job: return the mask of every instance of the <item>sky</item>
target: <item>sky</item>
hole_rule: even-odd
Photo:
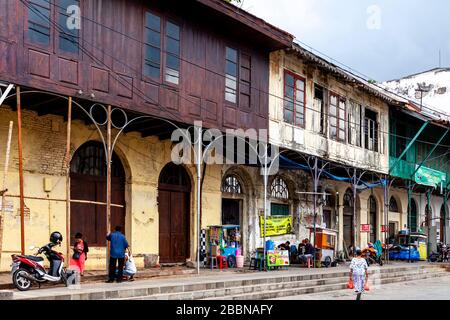
[[[441,51],[441,67],[450,67],[450,1],[445,0],[288,0],[243,0],[242,8],[254,14],[270,23],[291,33],[300,41],[361,73],[370,79],[380,82],[394,79],[434,68],[439,66],[439,51]]]

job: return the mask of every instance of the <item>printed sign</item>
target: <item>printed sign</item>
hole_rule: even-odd
[[[362,224],[361,226],[361,230],[359,231],[364,232],[370,232],[371,228],[370,224]]]
[[[422,185],[433,187],[438,187],[442,184],[441,183],[446,181],[446,173],[435,170],[425,167],[420,167],[417,165],[416,167],[417,171],[415,175],[415,182]]]
[[[388,232],[388,226],[384,225],[382,225],[381,228],[381,232]]]
[[[292,216],[268,216],[266,220],[266,228],[267,236],[272,236],[283,235],[292,233]],[[264,217],[260,216],[260,224],[261,238],[265,237],[264,236]]]
[[[278,267],[289,266],[289,252],[287,251],[282,251],[276,252],[272,251],[268,251],[267,256],[267,266],[270,267]]]

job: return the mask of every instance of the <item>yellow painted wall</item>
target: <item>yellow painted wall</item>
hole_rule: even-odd
[[[55,199],[59,201],[25,199],[25,205],[30,208],[30,216],[25,219],[25,238],[27,254],[34,253],[27,248],[32,245],[39,246],[47,243],[51,231],[58,230],[66,237],[66,179],[64,165],[64,157],[66,145],[66,123],[61,116],[37,116],[35,112],[23,111],[23,121],[24,194],[28,197]],[[158,254],[159,246],[159,226],[157,196],[157,188],[159,175],[164,166],[171,161],[171,141],[161,141],[155,137],[142,138],[139,133],[128,133],[120,138],[115,150],[124,165],[127,177],[126,184],[126,228],[125,233],[129,241],[139,267],[143,266],[143,254]],[[3,250],[0,263],[0,271],[9,270],[11,252],[20,252],[21,245],[20,236],[19,199],[10,196],[19,194],[17,131],[16,123],[17,113],[4,106],[0,110],[0,178],[3,178],[7,133],[10,119],[15,122],[8,178],[6,186],[9,190],[6,202],[12,201],[15,211],[5,213],[5,225],[3,239]],[[202,226],[221,223],[221,196],[220,187],[222,171],[219,165],[207,167],[203,189]],[[191,257],[195,262],[197,241],[196,194],[196,168],[192,165],[186,167],[191,179],[191,218],[190,225]],[[93,126],[87,126],[82,122],[73,120],[72,127],[71,150],[72,155],[84,142],[98,139],[98,134]],[[91,248],[87,262],[87,269],[105,269],[105,248]],[[48,192],[44,191],[44,178],[51,179],[52,189]],[[65,243],[59,250],[66,254],[67,250]]]

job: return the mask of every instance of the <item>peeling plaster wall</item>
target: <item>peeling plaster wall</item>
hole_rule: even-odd
[[[25,204],[30,210],[30,216],[25,219],[25,238],[27,254],[34,253],[27,248],[32,245],[38,246],[46,243],[51,232],[58,229],[66,237],[66,178],[63,164],[66,146],[66,123],[61,116],[38,116],[36,113],[24,110],[22,118],[23,125],[24,192],[27,197],[58,199],[59,201],[25,199]],[[123,163],[126,173],[126,228],[125,233],[132,247],[138,267],[143,267],[143,254],[159,254],[159,219],[157,198],[159,174],[165,165],[171,161],[171,141],[161,141],[155,137],[142,138],[139,133],[128,133],[120,138],[115,151]],[[10,119],[14,122],[9,171],[7,179],[8,196],[5,203],[14,205],[12,212],[6,211],[0,270],[4,271],[9,270],[11,252],[20,252],[20,234],[19,199],[10,196],[19,194],[17,131],[17,113],[2,105],[0,109],[0,177],[3,178],[7,134]],[[213,165],[207,167],[203,188],[202,217],[202,227],[221,222],[221,192],[222,166]],[[191,178],[190,243],[190,258],[196,260],[197,237],[196,192],[196,167],[191,165],[186,167]],[[94,126],[86,126],[82,121],[72,121],[71,155],[85,142],[98,139],[98,134]],[[105,248],[92,248],[86,263],[87,269],[105,269]],[[50,192],[45,192],[43,185],[44,178],[50,179],[52,187]],[[59,250],[66,254],[66,241]]]
[[[355,87],[344,84],[330,75],[306,65],[300,59],[293,55],[288,55],[283,51],[278,51],[270,54],[270,83],[269,112],[270,116],[269,127],[269,136],[272,143],[308,154],[324,157],[330,160],[359,168],[372,170],[383,173],[387,173],[389,168],[388,149],[388,105],[379,99],[361,91]],[[320,113],[314,104],[314,82],[349,100],[353,100],[364,107],[368,107],[378,112],[380,125],[380,145],[381,153],[374,152],[358,147],[328,139],[319,133]],[[306,125],[305,129],[285,123],[283,117],[284,74],[284,70],[288,70],[307,79],[306,84]],[[327,120],[327,134],[329,129]]]

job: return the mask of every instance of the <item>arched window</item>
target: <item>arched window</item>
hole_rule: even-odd
[[[394,212],[399,212],[398,205],[398,204],[395,198],[393,196],[390,198],[389,207],[389,211]]]
[[[160,174],[159,181],[159,187],[167,185],[173,186],[177,186],[181,188],[189,189],[190,193],[190,180],[185,168],[181,165],[177,165],[171,162],[165,166]]]
[[[271,196],[274,200],[271,204],[271,215],[276,216],[286,216],[290,215],[289,206],[288,199],[289,201],[289,191],[286,182],[280,177],[276,177],[273,181],[271,187]]]
[[[370,242],[374,243],[376,241],[377,233],[376,217],[377,211],[377,206],[376,199],[372,196],[370,196],[368,202],[369,215],[370,231]]]
[[[106,177],[107,173],[107,165],[104,146],[100,143],[95,141],[89,141],[79,148],[75,153],[71,162],[70,173],[75,174],[86,175],[100,177]],[[113,152],[111,167],[111,176],[114,177],[124,178],[125,174],[124,169],[120,160],[117,155]]]
[[[242,190],[241,185],[239,181],[236,176],[232,175],[228,175],[223,181],[222,186],[222,192],[225,193],[238,194],[242,194]]]
[[[448,208],[447,206],[447,211],[446,213],[446,208],[444,204],[441,206],[440,215],[440,241],[443,242],[445,241],[443,240],[447,240],[449,239],[444,239],[444,235],[446,224],[446,218],[448,222],[448,217],[445,216],[448,216]]]
[[[286,182],[281,178],[280,177],[276,177],[273,181],[271,187],[271,195],[273,198],[280,199],[288,200],[289,198],[289,193]]]
[[[417,205],[414,199],[411,199],[411,206],[408,211],[409,216],[408,217],[408,222],[409,228],[411,231],[412,232],[417,232]]]
[[[347,190],[344,195],[343,202],[344,207],[347,207],[352,208],[353,206],[353,193],[351,189],[347,189]]]

